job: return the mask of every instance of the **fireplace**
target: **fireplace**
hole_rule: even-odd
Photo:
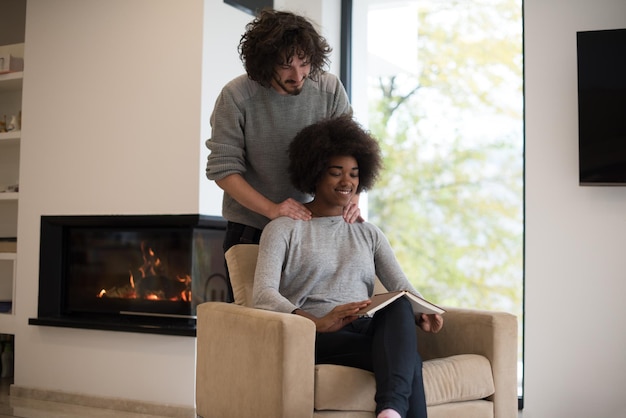
[[[226,301],[228,294],[224,268],[222,244],[227,222],[221,217],[194,215],[134,215],[84,216],[41,216],[41,223],[38,316],[29,320],[29,324],[49,326],[195,336],[195,315],[197,305],[207,301]]]

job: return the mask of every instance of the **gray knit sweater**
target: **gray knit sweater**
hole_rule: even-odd
[[[409,290],[419,294],[409,282],[398,263],[389,242],[379,228],[367,222],[348,224],[342,216],[317,218],[307,221],[299,221],[284,217],[275,219],[266,226],[261,238],[254,282],[254,305],[259,308],[287,313],[299,308],[319,317],[323,316],[337,305],[365,300],[372,295],[376,275],[388,290]]]
[[[210,151],[207,163],[206,174],[210,180],[218,180],[235,173],[241,174],[252,187],[273,202],[279,203],[290,197],[302,202],[311,200],[310,196],[297,192],[290,182],[287,170],[288,162],[287,148],[294,136],[303,128],[322,119],[352,112],[345,90],[336,76],[327,73],[319,76],[318,81],[306,80],[302,91],[298,96],[280,94],[272,88],[266,88],[242,75],[228,83],[223,89],[216,102],[211,119],[212,137],[205,142]],[[228,220],[262,229],[270,221],[265,217],[246,209],[224,192],[222,210],[223,216]]]

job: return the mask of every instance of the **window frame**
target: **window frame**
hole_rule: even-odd
[[[349,99],[352,101],[352,47],[353,37],[352,33],[353,29],[353,0],[341,0],[340,56],[340,62],[339,77],[345,88]],[[525,263],[523,260],[522,283],[522,347],[525,347],[524,341],[525,337]],[[525,259],[525,245],[526,241],[525,226],[525,193],[525,180],[523,183],[522,198],[523,225],[522,246],[523,256]],[[522,393],[518,397],[518,410],[523,410],[524,402],[524,367],[521,374],[522,378]],[[523,106],[522,124],[523,136],[525,136],[525,106]],[[522,14],[522,33],[524,33],[524,0],[521,0]],[[524,40],[522,37],[522,69],[524,66]],[[522,366],[525,361],[524,348],[522,348]],[[522,152],[525,157],[525,138],[523,138],[523,147]],[[523,174],[525,178],[525,158],[523,158]],[[525,85],[524,78],[521,83]],[[523,100],[525,103],[525,95],[524,95]],[[523,78],[525,73],[522,71]]]

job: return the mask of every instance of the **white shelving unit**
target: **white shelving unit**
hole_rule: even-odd
[[[0,132],[0,145],[14,145],[18,144],[21,137],[21,131],[13,131],[11,132]]]
[[[2,192],[4,193],[0,193],[0,201],[4,200],[5,201],[17,201],[19,196],[19,193],[17,192]]]
[[[0,238],[17,237],[17,220],[19,192],[7,190],[10,186],[19,184],[19,172],[21,129],[7,132],[0,132]],[[17,252],[0,252],[0,334],[15,334],[15,300],[17,257]],[[19,115],[22,103],[23,72],[0,74],[0,119],[9,123],[11,117]]]
[[[13,91],[22,91],[23,71],[18,72],[13,72],[2,74],[0,74],[0,92]]]
[[[23,67],[25,54],[26,0],[2,1],[2,9],[0,17],[0,54],[3,58],[2,65],[3,72],[0,76],[0,115],[3,127],[0,137],[0,238],[13,238],[17,241],[20,169],[22,133],[21,129],[22,103],[24,74]],[[17,288],[16,284],[18,255],[16,245],[8,245],[2,241],[0,248],[0,342],[3,350],[15,351],[14,340],[18,329],[16,315]],[[8,375],[8,369],[3,370],[2,376],[13,376],[13,364]],[[13,116],[17,121],[15,129],[11,129]]]

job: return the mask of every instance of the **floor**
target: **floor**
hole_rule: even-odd
[[[36,400],[32,399],[9,398],[9,388],[12,382],[10,379],[3,378],[0,381],[0,418],[165,418],[161,416],[141,414],[125,412],[114,410],[93,408],[54,402]],[[522,418],[522,412],[520,411],[518,417]]]
[[[9,397],[9,389],[12,382],[11,379],[3,378],[0,381],[0,418],[9,418],[13,417],[26,418],[164,418],[160,416],[131,413],[114,410],[93,408],[47,401]]]

